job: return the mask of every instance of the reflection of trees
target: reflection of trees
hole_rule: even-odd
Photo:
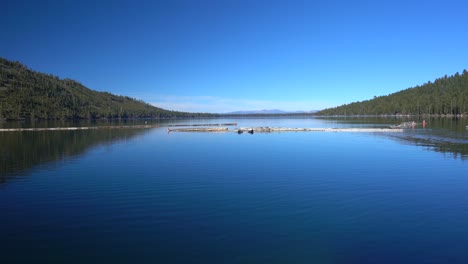
[[[466,128],[468,125],[468,118],[462,118],[428,117],[417,116],[411,117],[403,117],[333,117],[319,118],[321,119],[351,126],[362,126],[379,127],[399,124],[402,122],[414,121],[420,124],[414,129],[401,134],[385,134],[390,138],[395,139],[402,143],[421,146],[425,147],[430,150],[451,155],[455,158],[459,158],[463,160],[468,159],[468,132]],[[424,119],[427,123],[426,129],[422,129],[421,124]]]
[[[22,132],[12,132],[0,133],[0,183],[6,182],[9,178],[20,175],[24,171],[32,168],[38,165],[78,155],[95,146],[102,144],[109,144],[116,141],[125,140],[129,139],[143,133],[148,130],[140,129],[100,129],[96,130],[60,131]]]
[[[468,140],[463,140],[455,138],[442,137],[436,136],[431,136],[423,137],[416,135],[409,134],[409,135],[401,134],[403,135],[392,135],[391,138],[397,139],[399,142],[426,147],[427,149],[438,152],[451,155],[455,158],[459,158],[463,160],[468,159]]]
[[[468,158],[468,141],[466,127],[468,119],[464,118],[432,118],[428,120],[428,130],[423,130],[415,135],[411,134],[405,137],[401,137],[401,139],[414,144],[426,147],[431,150],[447,154],[451,154],[455,158],[460,158],[464,160]]]
[[[459,158],[463,160],[468,159],[468,141],[466,127],[468,119],[464,118],[431,118],[425,120],[429,123],[426,129],[421,129],[411,130],[406,133],[395,136],[399,141],[425,147],[430,150],[451,155],[455,158]]]

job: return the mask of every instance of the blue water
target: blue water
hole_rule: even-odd
[[[295,133],[238,134],[234,133],[166,133],[166,122],[159,128],[135,131],[105,130],[92,131],[32,132],[0,137],[3,142],[17,142],[1,151],[3,173],[0,185],[0,252],[3,263],[468,263],[468,168],[466,148],[468,133],[439,124],[425,129],[417,129],[398,134],[305,132]],[[325,127],[381,127],[396,121],[371,122],[364,120],[285,119],[242,119],[208,120],[213,123],[235,121],[241,126]],[[25,154],[27,138],[33,138],[38,145],[36,152],[44,158],[35,160]],[[59,141],[81,146],[76,149],[56,147]],[[207,120],[178,120],[174,123],[207,123]],[[439,140],[445,136],[447,142],[441,146]],[[17,161],[26,156],[28,161]]]

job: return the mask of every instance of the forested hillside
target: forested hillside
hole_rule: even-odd
[[[457,73],[449,77],[445,76],[436,80],[417,87],[411,88],[385,96],[380,96],[373,99],[360,102],[356,102],[333,108],[323,110],[317,113],[317,115],[397,115],[395,114],[412,115],[424,114],[435,115],[456,115],[468,113],[468,73],[465,69],[462,74]]]
[[[209,114],[190,113],[170,111],[155,107],[144,102],[124,96],[119,96],[104,92],[99,92],[89,89],[78,82],[70,79],[59,79],[58,77],[37,72],[30,69],[18,62],[13,62],[0,57],[0,118],[13,119],[31,118],[46,119],[123,118],[157,118],[172,117],[205,116]]]

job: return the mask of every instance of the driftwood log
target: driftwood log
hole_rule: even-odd
[[[241,131],[242,132],[257,133],[280,132],[373,132],[371,133],[378,132],[401,132],[404,130],[400,129],[378,128],[293,128],[271,127],[256,127],[250,128],[241,128],[237,129],[237,132]]]
[[[377,128],[293,128],[271,127],[242,127],[231,130],[227,128],[187,128],[167,129],[168,132],[235,132],[241,134],[245,132],[252,134],[257,133],[283,132],[368,132],[372,133],[387,132],[385,133],[394,132],[402,132],[403,129]]]
[[[226,127],[184,127],[180,128],[167,128],[167,132],[235,132],[241,134],[245,132],[253,134],[254,133],[284,132],[368,132],[372,133],[387,132],[401,132],[404,130],[400,128],[293,128],[271,127],[243,127],[230,130]],[[0,132],[29,131],[59,131],[80,130],[103,129],[120,129],[137,128],[141,129],[154,128],[160,127],[157,125],[134,125],[132,126],[103,126],[81,127],[65,127],[43,128],[1,128]]]
[[[191,127],[208,126],[237,126],[237,123],[221,123],[217,124],[178,124],[168,125],[168,127]]]
[[[227,132],[229,131],[228,128],[223,128],[224,127],[220,128],[185,128],[167,129],[167,132]]]

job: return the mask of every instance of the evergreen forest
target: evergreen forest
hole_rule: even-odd
[[[94,91],[71,79],[61,79],[55,76],[34,71],[19,62],[14,62],[0,57],[0,119],[81,119],[122,118],[163,118],[208,116],[212,114],[170,111],[158,108],[139,100],[125,96],[120,96],[105,92]]]
[[[466,115],[468,112],[468,73],[465,69],[462,74],[457,73],[452,76],[446,76],[437,79],[433,82],[428,82],[422,85],[404,90],[385,96],[377,96],[370,100],[366,100],[361,102],[355,102],[332,108],[322,110],[316,113],[318,115]]]

